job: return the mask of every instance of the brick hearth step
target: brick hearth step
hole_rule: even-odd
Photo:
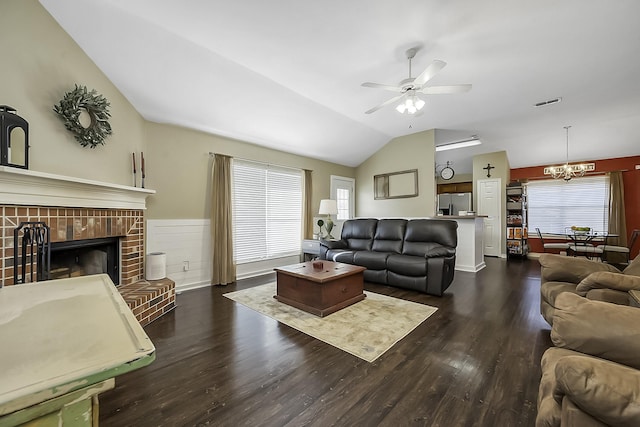
[[[143,327],[175,308],[175,282],[168,278],[164,278],[159,280],[141,280],[131,284],[125,284],[118,286],[118,290],[133,313],[136,318]]]

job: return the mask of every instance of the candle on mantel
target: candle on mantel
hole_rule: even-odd
[[[136,171],[136,166],[135,153],[136,152],[132,153],[133,159],[133,172],[135,175]]]
[[[145,175],[145,165],[144,154],[145,153],[141,152],[141,170],[142,176],[144,179]]]

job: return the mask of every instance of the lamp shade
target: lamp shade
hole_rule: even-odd
[[[336,214],[338,213],[336,200],[328,199],[324,199],[320,201],[319,214],[324,215],[322,214],[329,215]]]

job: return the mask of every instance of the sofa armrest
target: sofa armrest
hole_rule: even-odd
[[[604,360],[578,355],[565,356],[558,360],[555,366],[555,383],[554,398],[559,403],[568,398],[577,407],[594,418],[608,425],[631,426],[640,426],[640,371],[615,363]]]
[[[579,295],[584,296],[592,289],[611,289],[627,293],[630,290],[640,290],[640,277],[611,272],[594,272],[586,277],[577,285],[576,290]]]
[[[586,277],[595,272],[604,271],[615,272],[620,273],[620,270],[609,264],[589,260],[581,258],[564,256],[553,254],[542,254],[539,258],[539,262],[541,266],[541,283],[552,281],[567,282],[577,284]]]
[[[443,246],[439,247],[436,247],[431,249],[425,253],[425,258],[450,257],[453,256],[457,253],[456,252],[455,248],[451,248]]]
[[[557,296],[555,303],[555,308],[551,333],[552,342],[558,347],[574,350],[640,369],[640,309],[633,307],[622,306],[600,301],[592,301],[569,292],[564,292]]]
[[[324,246],[329,249],[347,249],[348,245],[346,241],[340,240],[330,240],[320,239],[320,245]]]

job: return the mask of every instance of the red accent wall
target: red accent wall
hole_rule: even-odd
[[[635,168],[636,165],[640,165],[640,156],[632,156],[630,157],[616,158],[581,162],[584,163],[595,163],[595,169],[597,173],[603,173],[614,171],[622,170],[625,193],[625,205],[626,223],[628,240],[633,229],[640,229],[640,170]],[[539,179],[550,179],[543,173],[545,165],[532,167],[511,169],[510,174],[511,181],[515,181]],[[529,237],[534,237],[529,242],[530,247],[532,252],[543,252],[542,246],[539,240],[533,231],[529,231]],[[632,250],[631,259],[637,256],[640,250],[640,242],[637,242]]]

